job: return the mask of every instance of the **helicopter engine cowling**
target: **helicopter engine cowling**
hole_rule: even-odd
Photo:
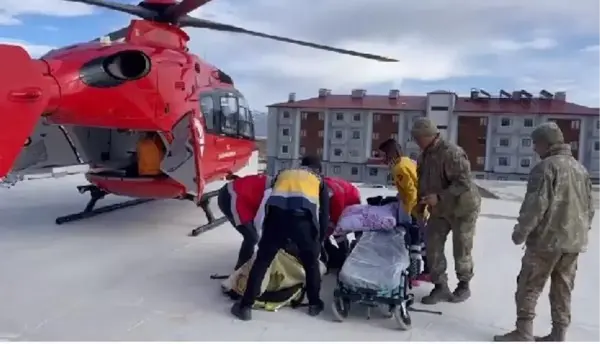
[[[97,58],[87,62],[81,69],[80,74],[82,81],[89,86],[98,87],[112,87],[117,86],[125,82],[141,79],[149,74],[151,70],[151,60],[144,52],[137,50],[125,50],[110,55]]]

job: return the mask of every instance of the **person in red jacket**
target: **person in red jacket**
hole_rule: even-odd
[[[330,222],[326,238],[332,234],[345,208],[349,206],[362,203],[359,190],[352,183],[340,178],[326,176],[324,180],[330,192],[330,205],[329,209],[330,215]],[[337,240],[337,246],[333,245],[329,240],[325,240],[323,248],[325,253],[324,260],[328,269],[340,269],[346,257],[350,250],[349,242],[343,236],[342,240]],[[354,234],[358,238],[358,232]]]
[[[331,235],[344,209],[349,206],[361,203],[361,197],[358,188],[351,183],[341,178],[325,176],[324,180],[330,191],[330,228],[327,236]]]
[[[265,190],[269,184],[269,177],[264,174],[258,174],[241,177],[234,175],[228,176],[229,182],[220,189],[218,195],[218,205],[222,213],[243,237],[236,264],[234,270],[238,269],[250,259],[254,253],[254,249],[259,240],[259,234],[254,225],[254,220],[262,201]]]

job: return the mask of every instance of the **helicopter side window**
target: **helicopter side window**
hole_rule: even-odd
[[[200,101],[200,105],[202,114],[204,118],[207,131],[211,132],[215,130],[216,125],[215,116],[215,111],[214,101],[212,95],[208,95],[202,97]]]
[[[240,96],[238,99],[239,110],[238,127],[238,134],[243,137],[250,139],[254,139],[254,127],[252,114],[249,108],[248,104],[244,98]]]
[[[228,94],[221,97],[221,110],[222,114],[221,121],[221,132],[227,135],[238,135],[238,120],[239,112],[238,101],[237,97],[232,94]]]

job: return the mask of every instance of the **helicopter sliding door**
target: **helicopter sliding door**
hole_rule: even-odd
[[[48,172],[54,168],[66,166],[78,165],[83,163],[78,154],[74,144],[65,127],[57,125],[52,125],[42,118],[37,124],[32,135],[28,137],[24,144],[24,147],[13,166],[12,171],[23,173],[44,173]]]
[[[199,126],[203,134],[203,127],[195,123],[197,119],[193,116],[193,112],[186,115],[174,126],[172,131],[173,139],[169,146],[161,165],[161,170],[170,177],[185,186],[188,194],[199,195],[203,187],[203,179],[197,182],[197,178],[199,170],[197,164],[200,161],[202,152],[198,152],[196,147],[204,147],[204,143],[200,146],[196,143],[199,138],[199,133],[193,134]]]

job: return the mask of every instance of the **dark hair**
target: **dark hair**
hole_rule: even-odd
[[[304,156],[301,160],[301,166],[307,167],[318,171],[321,171],[322,167],[320,158],[316,156]]]
[[[396,151],[398,154],[402,154],[402,148],[400,144],[394,139],[390,138],[381,143],[378,148],[379,150],[384,152],[388,152],[392,150]]]

